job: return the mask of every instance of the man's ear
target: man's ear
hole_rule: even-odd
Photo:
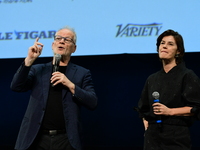
[[[52,42],[52,48],[54,43],[55,42]]]
[[[74,49],[73,53],[76,51],[77,45],[74,45]]]

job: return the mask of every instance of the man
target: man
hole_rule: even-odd
[[[18,137],[16,142],[15,149],[20,150],[81,150],[80,130],[80,107],[84,106],[92,110],[96,108],[97,104],[97,99],[93,85],[90,71],[80,66],[74,64],[70,62],[71,54],[75,52],[76,48],[76,33],[68,26],[57,31],[52,46],[54,56],[61,54],[61,59],[59,63],[59,71],[53,71],[55,67],[55,57],[53,58],[53,62],[42,64],[33,65],[34,61],[40,56],[43,48],[43,44],[39,42],[39,38],[36,39],[34,45],[29,48],[27,56],[15,75],[11,84],[11,88],[13,91],[22,92],[31,90],[30,100],[24,117],[21,126]]]

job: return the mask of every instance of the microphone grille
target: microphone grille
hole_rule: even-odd
[[[61,55],[60,54],[56,54],[55,57],[56,59],[60,59],[61,57]]]
[[[61,55],[59,54],[55,54],[54,57],[55,57],[54,62],[53,64],[57,66],[59,66],[60,61],[61,59]]]
[[[156,91],[152,93],[152,95],[155,99],[159,99],[159,93]]]

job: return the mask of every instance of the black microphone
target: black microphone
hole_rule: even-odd
[[[156,91],[152,93],[152,95],[154,98],[154,103],[159,102],[160,102],[159,99],[159,93]],[[161,116],[159,114],[158,118],[159,119],[155,122],[159,124],[162,123]]]
[[[53,72],[55,72],[59,70],[59,66],[61,58],[61,55],[60,54],[56,54],[54,60]]]
[[[61,61],[61,55],[60,54],[56,54],[54,57],[54,61],[53,72],[57,72],[59,69],[60,59]],[[52,82],[52,87],[54,87],[53,83]]]

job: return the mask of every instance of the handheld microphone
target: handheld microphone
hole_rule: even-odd
[[[160,102],[159,99],[159,93],[156,91],[155,90],[152,94],[152,95],[154,99],[154,103],[159,102]],[[160,123],[158,124],[162,123],[161,116],[159,114],[158,119],[156,122],[156,123]]]
[[[60,54],[56,54],[54,59],[54,63],[53,72],[55,72],[59,70],[59,66],[61,58],[61,55]]]
[[[61,55],[59,54],[57,54],[53,57],[56,57],[54,59],[53,72],[57,72],[59,70],[59,66],[61,58]],[[52,82],[52,87],[54,87],[53,83]]]

